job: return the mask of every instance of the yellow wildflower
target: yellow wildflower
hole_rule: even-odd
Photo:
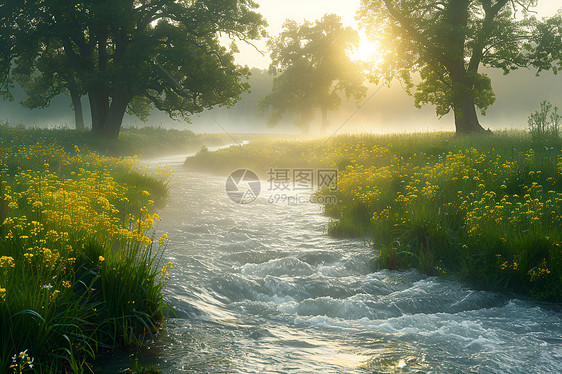
[[[165,243],[163,242],[168,240],[168,235],[166,234],[164,234],[160,237],[159,242],[159,246],[161,246]]]
[[[0,258],[0,268],[2,268],[7,267],[5,268],[11,267],[15,267],[15,263],[13,257],[7,256],[3,256],[1,257]]]
[[[50,296],[50,301],[52,302],[57,296],[61,291],[55,289]]]

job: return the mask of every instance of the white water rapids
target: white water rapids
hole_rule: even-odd
[[[371,271],[369,264],[376,253],[361,241],[334,239],[326,234],[328,219],[322,215],[322,206],[311,204],[271,204],[262,196],[252,204],[242,205],[232,202],[225,193],[225,178],[188,171],[178,162],[167,160],[175,172],[168,207],[162,210],[158,233],[168,233],[170,239],[166,259],[175,263],[165,294],[173,315],[162,332],[138,358],[144,363],[151,363],[163,373],[499,373],[562,373],[562,316],[560,305],[543,304],[509,295],[475,290],[455,280],[424,276],[415,271]],[[114,373],[131,365],[130,359],[118,355],[104,359],[96,372]]]

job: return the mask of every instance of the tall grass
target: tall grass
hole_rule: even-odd
[[[166,274],[172,263],[162,266],[161,261],[167,242],[167,236],[155,240],[154,225],[158,218],[154,208],[166,198],[169,176],[163,171],[149,174],[133,159],[115,159],[77,148],[70,152],[42,137],[35,142],[33,132],[13,132],[4,129],[0,143],[0,372],[34,371],[43,373],[89,372],[89,364],[100,350],[133,344],[141,344],[145,337],[157,330],[163,317],[162,288],[166,281]]]
[[[219,146],[231,141],[227,134],[196,134],[189,130],[179,130],[149,127],[137,128],[126,128],[122,130],[118,140],[110,140],[96,136],[87,130],[79,131],[61,128],[57,129],[28,128],[22,125],[14,126],[0,122],[0,137],[8,141],[15,139],[18,144],[34,145],[38,143],[52,144],[57,143],[65,152],[72,152],[76,144],[82,148],[95,151],[101,154],[115,156],[128,156],[132,155],[149,156],[168,154],[179,154],[197,151],[202,145]]]

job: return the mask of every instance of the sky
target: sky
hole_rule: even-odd
[[[300,23],[305,20],[313,21],[321,18],[324,14],[331,13],[336,13],[341,17],[344,25],[360,29],[355,19],[355,13],[359,9],[361,0],[255,0],[260,6],[258,10],[268,22],[268,31],[271,36],[276,36],[282,29],[282,25],[286,19],[293,19]],[[264,69],[268,67],[270,60],[267,53],[261,54],[254,49],[253,47],[239,43],[240,52],[237,56],[237,61],[241,64]],[[538,5],[535,9],[539,17],[545,17],[553,15],[558,9],[562,8],[562,0],[539,0]],[[264,41],[255,43],[258,48],[264,52],[268,51]]]
[[[258,12],[263,15],[269,25],[267,29],[270,36],[275,36],[279,34],[286,19],[293,19],[300,23],[306,20],[313,21],[321,18],[324,14],[331,13],[336,13],[342,18],[342,22],[346,25],[358,27],[354,18],[360,4],[360,0],[257,0],[256,2],[260,5]],[[240,52],[237,56],[237,61],[241,64],[264,69],[268,67],[270,60],[268,56],[265,41],[260,41],[254,44],[265,53],[262,55],[252,47],[247,45],[239,44]]]

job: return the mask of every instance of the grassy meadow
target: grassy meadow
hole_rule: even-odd
[[[379,252],[379,265],[391,269],[414,268],[431,275],[454,275],[470,282],[477,287],[526,293],[539,300],[562,301],[562,143],[558,136],[536,138],[525,132],[499,132],[493,135],[463,137],[448,133],[403,134],[399,135],[341,135],[327,140],[322,138],[304,141],[256,141],[242,147],[234,147],[216,152],[201,151],[195,157],[186,159],[186,166],[193,169],[227,173],[239,168],[250,168],[265,177],[268,168],[338,168],[337,205],[325,205],[325,213],[333,219],[328,232],[340,237],[368,237]],[[317,194],[332,195],[332,191],[323,190]]]
[[[134,155],[146,157],[187,153],[199,150],[203,145],[210,146],[219,146],[233,142],[227,134],[196,134],[189,130],[177,130],[151,127],[135,128],[123,128],[118,140],[110,140],[94,136],[89,130],[77,131],[64,128],[56,129],[30,128],[22,125],[14,126],[0,122],[0,138],[4,138],[4,143],[16,139],[14,145],[21,144],[33,145],[38,143],[51,144],[57,144],[68,152],[72,152],[75,145],[79,145],[81,149],[88,149],[107,156],[130,156]],[[25,137],[20,136],[24,131]]]
[[[167,235],[156,236],[155,225],[159,218],[156,212],[167,196],[170,174],[165,170],[147,171],[135,158],[111,158],[86,149],[92,144],[82,144],[79,139],[87,133],[73,133],[67,130],[24,130],[1,126],[0,134],[0,373],[36,372],[41,373],[92,372],[91,363],[99,351],[117,347],[142,345],[145,339],[158,329],[164,317],[164,306],[161,291],[167,280],[167,273],[172,264],[163,264],[161,260],[167,241]]]

